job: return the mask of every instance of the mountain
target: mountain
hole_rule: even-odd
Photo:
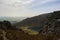
[[[24,19],[23,21],[17,23],[16,26],[18,29],[21,29],[21,26],[22,28],[27,27],[28,29],[31,29],[36,31],[38,30],[39,32],[43,30],[43,33],[45,34],[45,33],[48,33],[49,34],[49,33],[54,33],[54,32],[57,32],[57,30],[59,27],[55,27],[54,23],[55,24],[55,22],[57,22],[57,20],[59,20],[60,19],[60,11],[54,11],[55,12],[47,13],[42,15],[38,15],[39,16],[31,17],[31,18]],[[59,33],[59,30],[58,30],[58,33]],[[56,28],[58,28],[56,29]],[[22,29],[22,30],[24,30]],[[56,24],[57,25],[57,24]],[[34,28],[33,28],[34,27]],[[35,27],[36,27],[36,28]],[[35,29],[34,28],[35,28]],[[36,29],[37,29],[37,30]],[[39,30],[38,29],[39,29]]]
[[[27,27],[25,26],[30,27],[42,27],[47,21],[47,17],[51,15],[52,14],[45,14],[41,15],[29,18],[22,20],[22,21],[17,23],[16,26],[17,27]]]

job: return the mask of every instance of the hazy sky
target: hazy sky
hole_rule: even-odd
[[[40,14],[54,11],[59,10],[60,10],[60,0],[0,0],[0,16],[4,16],[15,17],[22,17],[26,16],[31,17],[36,15],[40,15]]]

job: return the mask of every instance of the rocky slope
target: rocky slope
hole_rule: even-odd
[[[27,28],[32,27],[30,28],[35,27],[40,27],[40,32],[43,31],[43,34],[47,34],[56,33],[54,32],[60,33],[58,29],[60,28],[60,27],[55,27],[58,23],[59,25],[58,21],[59,22],[58,20],[60,19],[60,11],[57,11],[53,12],[41,15],[29,18],[26,19],[16,24],[16,27],[20,29],[21,29],[21,27],[29,27]],[[55,26],[55,24],[56,24],[56,25]],[[22,30],[23,30],[24,29],[22,29]]]

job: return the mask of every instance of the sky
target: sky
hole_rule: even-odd
[[[0,0],[0,17],[32,17],[38,15],[47,13],[55,11],[60,10],[60,0]]]

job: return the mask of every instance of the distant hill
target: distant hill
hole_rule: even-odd
[[[0,21],[8,20],[9,21],[13,24],[14,24],[18,22],[23,20],[24,19],[28,17],[0,17]]]

